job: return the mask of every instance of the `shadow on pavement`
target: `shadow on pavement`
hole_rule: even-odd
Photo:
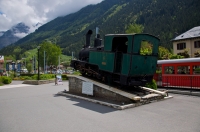
[[[110,107],[99,104],[94,103],[87,101],[71,97],[67,97],[66,96],[67,100],[75,102],[79,102],[78,103],[72,105],[78,106],[89,110],[90,110],[100,113],[104,114],[116,111],[117,111],[119,110]],[[60,95],[55,94],[54,97],[60,97]],[[64,97],[63,95],[62,97]]]

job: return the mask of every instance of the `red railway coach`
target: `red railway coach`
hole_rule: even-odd
[[[158,60],[157,65],[157,72],[154,76],[154,78],[157,82],[158,85],[163,86],[172,87],[191,88],[200,88],[200,58],[188,58],[186,59],[182,59],[164,60]]]

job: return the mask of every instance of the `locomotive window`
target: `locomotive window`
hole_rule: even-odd
[[[115,37],[113,38],[112,47],[112,52],[120,52],[127,53],[127,49],[128,45],[127,46],[128,40],[128,38],[126,37]]]
[[[144,40],[142,41],[141,42],[140,51],[140,55],[152,55],[152,54],[153,50],[152,52],[153,46],[153,44],[151,42]]]

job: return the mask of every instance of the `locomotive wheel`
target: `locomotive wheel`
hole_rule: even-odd
[[[81,76],[85,76],[86,73],[84,69],[83,69],[79,72],[83,75]]]
[[[88,73],[87,71],[87,76],[91,76],[92,74],[93,73]]]

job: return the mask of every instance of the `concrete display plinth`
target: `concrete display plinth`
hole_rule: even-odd
[[[93,102],[119,109],[124,109],[138,106],[149,103],[154,102],[168,98],[171,98],[169,97],[170,96],[166,97],[161,94],[155,93],[151,93],[147,95],[143,96],[139,96],[134,94],[123,91],[118,89],[95,81],[81,76],[68,76],[69,80],[69,91],[63,91],[58,93],[58,95],[75,97],[81,99],[87,100]],[[84,82],[91,82],[93,85],[93,95],[87,95],[82,93],[83,83]]]

